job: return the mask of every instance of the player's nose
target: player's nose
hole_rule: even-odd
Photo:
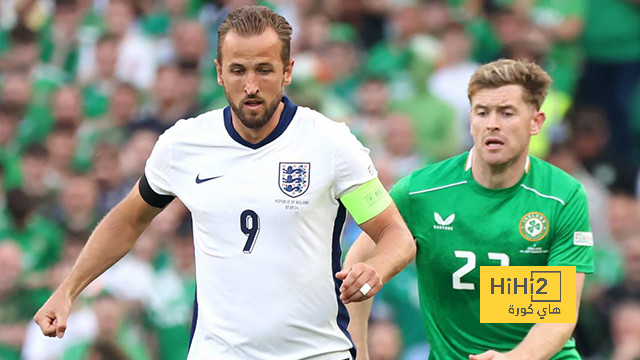
[[[491,112],[488,117],[486,124],[487,130],[499,130],[500,128],[498,117],[495,112]]]
[[[245,87],[244,85],[244,90],[247,95],[253,95],[259,92],[259,87],[257,82],[257,78],[254,73],[250,72],[246,78]]]

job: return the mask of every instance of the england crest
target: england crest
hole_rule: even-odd
[[[305,193],[309,187],[310,173],[310,163],[305,163],[281,162],[279,165],[279,186],[281,191],[288,196],[294,198],[299,196]]]

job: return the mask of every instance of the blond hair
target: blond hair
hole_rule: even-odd
[[[520,85],[523,89],[523,100],[532,105],[539,110],[546,96],[552,80],[546,71],[545,71],[538,65],[532,62],[507,59],[501,59],[483,65],[476,70],[472,76],[468,86],[468,97],[470,101],[477,92],[484,89],[491,89],[509,85]]]
[[[288,65],[290,56],[290,48],[292,28],[285,18],[264,6],[243,6],[230,12],[220,26],[218,30],[217,59],[222,64],[222,55],[221,48],[227,33],[232,30],[242,36],[256,36],[262,34],[268,27],[274,30],[282,44],[281,53],[281,57],[285,69]]]

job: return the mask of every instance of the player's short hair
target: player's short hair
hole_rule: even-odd
[[[106,33],[99,37],[97,41],[97,45],[100,46],[106,44],[112,44],[117,45],[118,41],[119,40],[117,35],[110,33]]]
[[[68,7],[76,7],[77,5],[77,0],[56,0],[54,1],[55,5],[55,9],[58,10],[59,8]]]
[[[5,194],[6,198],[6,208],[15,226],[22,230],[26,226],[30,214],[32,214],[36,207],[36,204],[33,198],[27,194],[20,188],[15,188],[10,190]]]
[[[88,353],[89,358],[92,358],[92,355],[100,359],[123,360],[129,359],[128,358],[122,349],[113,340],[107,339],[102,339],[98,338],[90,347]]]
[[[66,122],[56,122],[53,126],[51,131],[50,131],[49,135],[63,135],[72,137],[76,135],[76,131],[78,130],[78,126],[77,125]]]
[[[268,28],[273,29],[282,43],[281,56],[285,69],[289,63],[290,55],[290,48],[292,28],[285,18],[264,6],[244,6],[230,12],[220,26],[218,30],[217,58],[220,63],[222,62],[222,55],[221,51],[223,42],[228,32],[233,31],[242,36],[254,36],[262,34]]]
[[[468,86],[468,97],[470,101],[477,92],[483,89],[491,89],[509,85],[520,85],[523,89],[523,100],[535,106],[536,110],[539,110],[546,96],[552,80],[548,73],[535,63],[526,61],[506,59],[502,59],[485,64],[478,68],[472,76]]]
[[[19,21],[10,32],[9,37],[11,44],[16,45],[21,45],[25,46],[29,45],[36,44],[37,40],[37,34],[33,31],[25,24]]]
[[[39,143],[34,143],[29,145],[28,145],[23,152],[23,157],[26,158],[26,157],[31,158],[47,160],[48,159],[50,155],[48,150],[43,144]]]
[[[7,103],[0,103],[0,116],[1,116],[15,122],[15,123],[19,122],[22,116],[22,112],[20,108],[17,106],[13,104]]]
[[[115,88],[117,93],[117,91],[121,91],[123,90],[128,91],[135,96],[137,96],[138,95],[137,88],[129,82],[123,81],[118,81],[117,80]]]

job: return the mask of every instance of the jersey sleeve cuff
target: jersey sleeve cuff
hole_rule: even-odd
[[[576,272],[578,273],[593,274],[594,272],[594,266],[584,265],[576,265]]]
[[[341,201],[352,216],[357,224],[361,224],[380,214],[384,210],[392,203],[392,199],[378,178],[376,177],[347,194],[341,197]]]
[[[594,273],[594,267],[593,265],[585,264],[578,264],[572,263],[574,264],[564,263],[550,263],[546,265],[549,266],[575,266],[576,268],[576,273],[581,273],[590,274]]]
[[[158,194],[152,189],[145,175],[143,175],[140,180],[138,188],[141,196],[145,202],[154,207],[163,208],[171,202],[176,196]]]

